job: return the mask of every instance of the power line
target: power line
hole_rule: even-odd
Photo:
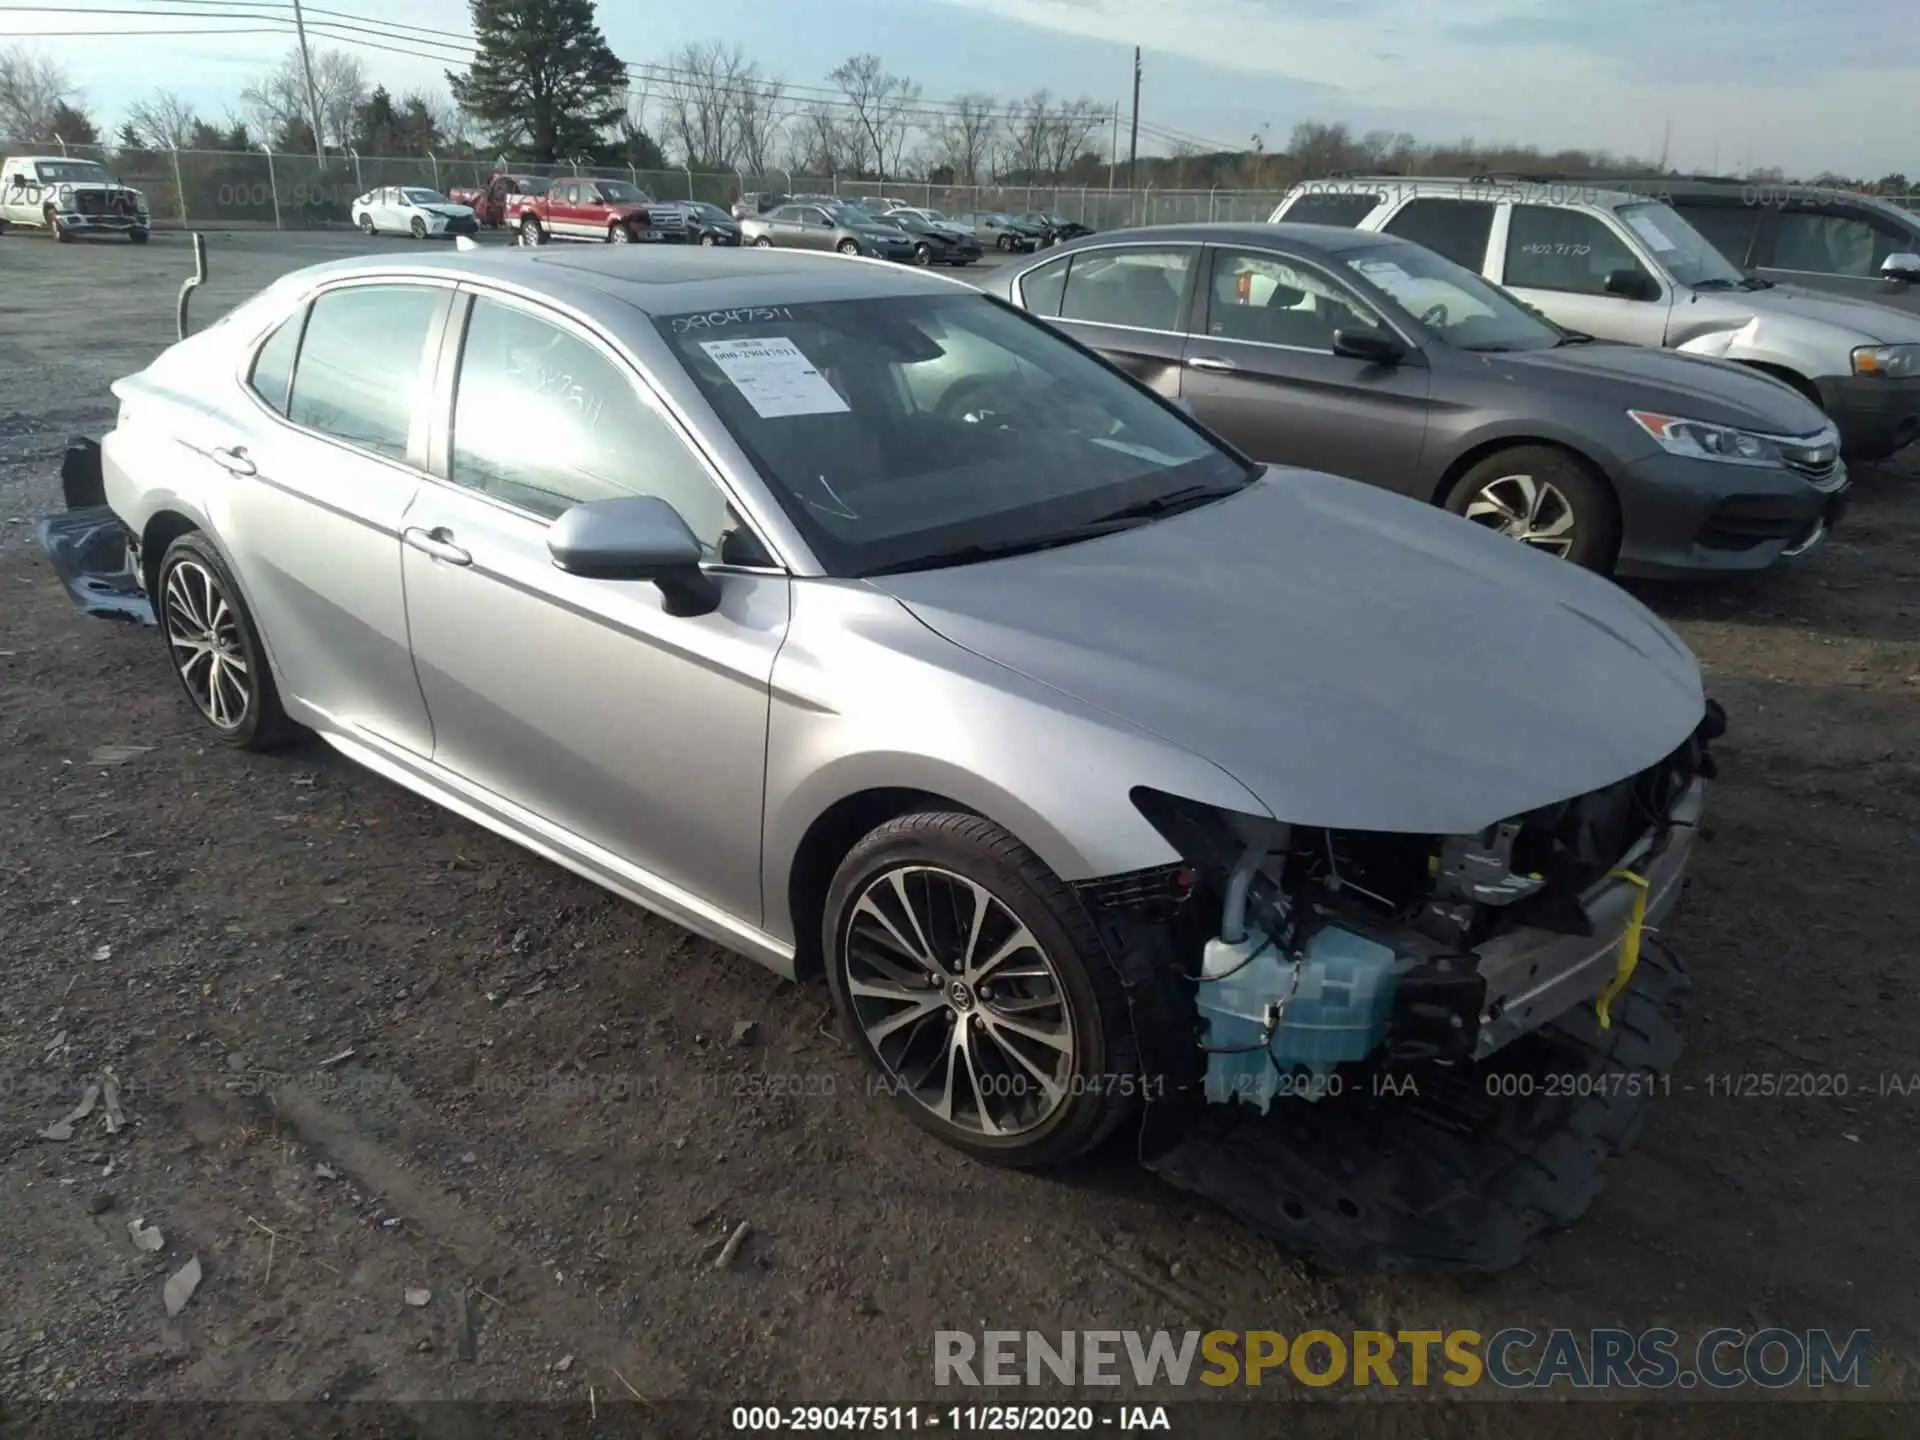
[[[0,6],[0,15],[10,11],[72,15],[108,15],[128,17],[264,20],[272,27],[166,28],[26,32],[31,36],[130,38],[149,35],[297,33],[292,0],[173,0],[168,9],[17,4]],[[302,5],[309,30],[337,44],[446,64],[470,63],[477,51],[473,36],[436,28],[395,22],[350,12]],[[771,91],[804,106],[858,116],[863,108],[830,86],[706,73],[659,62],[622,62],[629,77],[649,86],[689,86],[704,95],[766,103]],[[970,96],[914,100],[887,107],[888,117],[932,128],[968,118],[1013,125],[1034,118],[1034,108],[1016,101],[978,106]],[[1135,128],[1167,143],[1224,151],[1233,148],[1210,139],[1138,120],[1132,117]],[[1118,121],[1118,106],[1083,113],[1090,127]]]

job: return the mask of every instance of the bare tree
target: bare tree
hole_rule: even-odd
[[[738,145],[737,164],[747,172],[757,175],[767,173],[773,166],[774,156],[791,111],[783,80],[776,77],[753,77],[743,85],[736,115]]]
[[[1051,96],[1042,88],[1016,104],[1007,129],[1007,171],[1024,173],[1029,182],[1038,177],[1046,163],[1049,154],[1052,125]]]
[[[738,48],[715,42],[689,43],[671,57],[662,87],[668,131],[689,165],[734,166],[739,147],[739,115],[741,91],[757,73]]]
[[[863,52],[845,61],[826,77],[843,91],[851,114],[846,137],[858,170],[867,170],[869,156],[882,184],[886,181],[887,161],[903,153],[914,122],[914,108],[918,103],[921,87],[906,78],[886,71],[878,55]]]
[[[68,73],[53,61],[28,50],[23,44],[0,51],[0,138],[21,141],[45,141],[53,135],[53,114],[60,106],[76,102],[79,96]]]
[[[956,183],[970,187],[979,185],[990,163],[995,141],[1001,131],[996,102],[993,96],[974,93],[959,97],[951,103],[950,112],[932,138],[932,153],[936,161],[953,171]]]
[[[161,89],[128,107],[126,118],[144,145],[153,148],[189,148],[200,120],[191,104],[175,92]]]
[[[1106,124],[1106,115],[1092,100],[1084,97],[1070,102],[1064,101],[1054,109],[1047,126],[1044,164],[1050,180],[1055,185],[1087,154],[1091,138]]]
[[[311,51],[314,103],[319,108],[320,143],[344,148],[352,133],[356,112],[367,101],[369,89],[360,59],[339,48],[322,48]],[[240,93],[240,107],[255,130],[276,140],[298,126],[311,127],[307,89],[299,51],[291,50],[275,69],[249,83]]]
[[[1342,123],[1326,124],[1304,120],[1294,126],[1289,141],[1289,155],[1302,179],[1318,178],[1353,168],[1357,148],[1346,125]]]
[[[847,144],[849,125],[826,103],[815,101],[801,111],[788,131],[786,148],[787,168],[794,171],[829,176],[837,175],[846,166],[850,153]]]

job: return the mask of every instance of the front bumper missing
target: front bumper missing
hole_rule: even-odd
[[[154,625],[155,616],[144,589],[126,527],[105,502],[99,445],[90,439],[77,438],[69,442],[62,465],[62,482],[67,511],[37,520],[33,530],[69,598],[84,614]]]
[[[1619,953],[1631,923],[1639,887],[1625,879],[1610,875],[1581,896],[1581,906],[1591,923],[1592,935],[1565,936],[1529,929],[1492,937],[1474,950],[1487,996],[1471,1058],[1483,1059],[1515,1039],[1593,998],[1616,972]],[[1614,869],[1637,874],[1647,882],[1643,929],[1655,930],[1679,896],[1698,823],[1704,811],[1706,781],[1698,777],[1674,805],[1662,839],[1652,831],[1620,860]]]

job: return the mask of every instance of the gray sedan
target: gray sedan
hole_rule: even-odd
[[[1812,550],[1839,520],[1849,485],[1831,420],[1789,386],[1742,366],[1592,339],[1552,324],[1478,276],[1407,240],[1322,226],[1271,224],[1160,227],[1103,234],[997,280],[999,292],[1093,347],[1262,461],[1314,466],[1437,503],[1531,545],[1591,567],[1645,578],[1757,570]]]
[[[1489,1056],[1662,1070],[1674,1057],[1679,972],[1646,934],[1678,896],[1721,720],[1682,641],[1631,597],[1603,580],[1373,487],[1250,462],[1154,393],[1040,322],[930,273],[810,255],[687,249],[651,254],[502,250],[342,261],[296,272],[116,385],[121,418],[98,448],[100,482],[157,618],[168,669],[214,740],[264,750],[303,728],[378,773],[786,976],[825,975],[852,1048],[915,1122],[973,1155],[1022,1165],[1066,1161],[1132,1122],[1148,1164],[1300,1244],[1352,1264],[1511,1264],[1541,1224],[1574,1218],[1593,1196],[1605,1145],[1625,1143],[1651,1086],[1569,1105],[1561,1129],[1494,1127],[1478,1140],[1431,1122],[1404,1090],[1377,1116],[1314,1103],[1373,1060],[1420,1068],[1478,1096]],[[1437,1212],[1402,1180],[1418,1146],[1448,1148],[1443,1172],[1490,1186]],[[1259,1167],[1279,1105],[1296,1153],[1342,1156],[1325,1189]],[[1506,1205],[1525,1178],[1526,1225]]]
[[[844,255],[907,261],[914,259],[914,239],[898,226],[851,205],[794,202],[776,208],[763,215],[747,217],[741,221],[742,243],[749,246],[834,251]]]

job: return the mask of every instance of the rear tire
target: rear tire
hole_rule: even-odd
[[[281,745],[300,732],[284,713],[261,637],[234,577],[214,546],[201,533],[191,531],[174,540],[160,560],[153,599],[158,627],[176,678],[203,721],[220,741],[236,748],[261,751]]]
[[[757,238],[753,241],[753,245],[757,248],[773,248],[773,242],[770,237],[764,235]]]
[[[359,219],[358,226],[365,237],[372,238],[377,234],[376,227],[370,215],[363,213]]]
[[[1487,528],[1591,570],[1609,574],[1617,555],[1621,528],[1614,495],[1607,481],[1574,455],[1547,445],[1522,445],[1505,448],[1481,460],[1457,480],[1445,498],[1445,508]]]
[[[890,820],[857,843],[841,864],[825,898],[823,936],[828,983],[847,1039],[917,1125],[974,1157],[1017,1167],[1068,1162],[1101,1142],[1133,1111],[1142,1086],[1125,991],[1084,906],[1034,853],[991,821],[965,813],[923,812]]]
[[[522,218],[519,228],[519,244],[529,247],[536,247],[546,243],[546,237],[536,217],[528,216]]]
[[[150,231],[139,229],[129,231],[129,239],[132,244],[146,244],[150,238]]]

